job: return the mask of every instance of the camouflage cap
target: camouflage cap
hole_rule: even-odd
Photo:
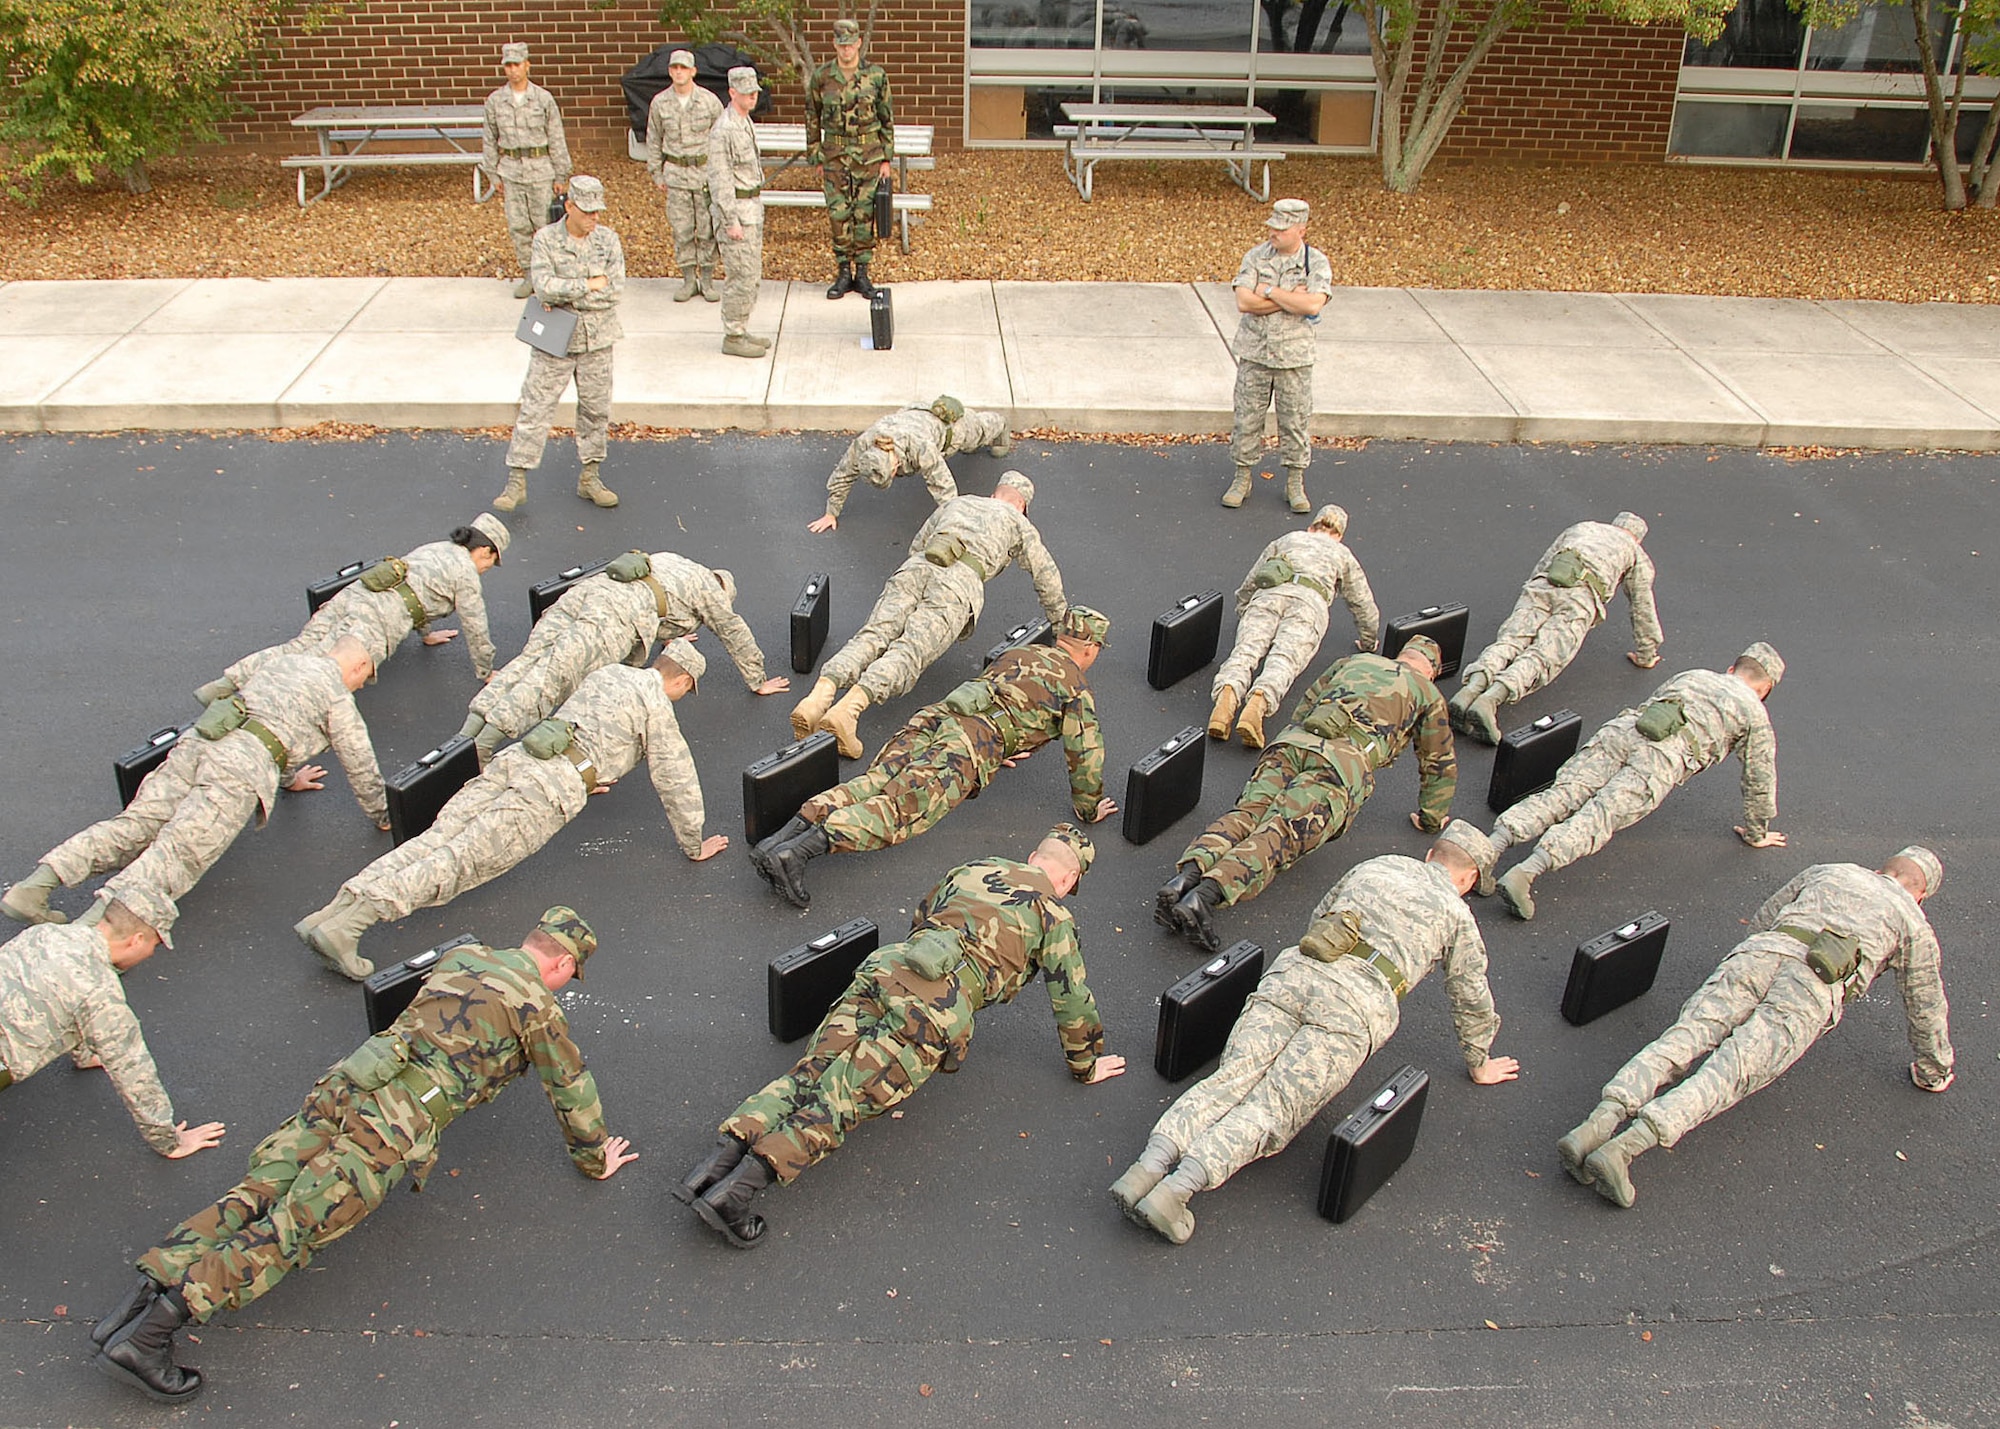
[[[1482,886],[1491,878],[1497,861],[1498,851],[1488,836],[1468,820],[1456,819],[1450,821],[1438,836],[1437,842],[1450,844],[1460,849],[1474,860]]]
[[[161,943],[170,949],[173,945],[171,934],[178,917],[178,910],[174,900],[163,893],[145,884],[134,883],[113,890],[107,889],[113,901],[120,903],[138,919],[156,932]]]
[[[1629,511],[1621,511],[1613,520],[1611,524],[1631,534],[1635,540],[1643,543],[1649,532],[1649,524],[1637,514]]]
[[[1106,643],[1110,626],[1109,618],[1093,608],[1071,604],[1056,628],[1057,635],[1101,646]]]
[[[529,48],[526,43],[515,42],[503,44],[501,59],[503,65],[529,62]]]
[[[674,49],[670,54],[668,64],[670,68],[676,67],[697,68],[693,54],[689,49]]]
[[[678,638],[667,643],[662,651],[662,658],[670,659],[690,676],[698,693],[700,679],[706,673],[706,659],[692,643],[684,638]]]
[[[1020,492],[1025,503],[1032,503],[1035,493],[1034,483],[1026,474],[1016,470],[1009,470],[1002,473],[996,484],[996,493],[998,487],[1005,486],[1012,487]]]
[[[732,92],[751,94],[758,93],[760,87],[757,71],[752,66],[735,66],[728,70],[728,85]]]
[[[1077,860],[1079,871],[1079,881],[1088,870],[1094,858],[1095,846],[1089,835],[1078,825],[1065,821],[1052,827],[1045,837],[1045,841],[1055,841],[1068,847]]]
[[[496,552],[496,557],[503,556],[511,543],[511,536],[509,530],[499,518],[489,513],[483,512],[473,518],[470,524],[472,528],[484,535],[492,542]]]
[[[582,981],[585,962],[598,946],[598,940],[592,928],[575,909],[567,905],[556,905],[545,909],[535,930],[553,940],[573,956],[576,966],[576,977]]]
[[[567,195],[569,202],[582,212],[596,213],[604,211],[607,205],[603,183],[593,176],[579,174],[572,177],[569,183]]]
[[[859,44],[861,40],[861,29],[858,21],[851,18],[843,18],[835,21],[832,28],[833,43],[837,45]]]
[[[1310,206],[1306,201],[1298,199],[1280,199],[1273,204],[1272,211],[1267,220],[1267,227],[1277,230],[1281,230],[1304,225],[1310,221]]]
[[[1905,860],[1913,864],[1922,872],[1924,880],[1924,894],[1926,898],[1933,896],[1941,885],[1944,873],[1940,858],[1928,848],[1920,845],[1913,845],[1900,850],[1892,858]]]
[[[930,404],[929,411],[941,421],[951,425],[963,419],[966,410],[962,401],[948,394],[941,394]]]
[[[1326,527],[1332,529],[1336,535],[1344,535],[1348,522],[1348,514],[1344,508],[1337,504],[1329,503],[1319,508],[1310,524],[1315,527]]]
[[[1773,646],[1764,641],[1758,641],[1743,650],[1738,658],[1753,660],[1763,667],[1769,675],[1774,686],[1782,680],[1786,668],[1785,663]]]
[[[1440,670],[1443,664],[1441,648],[1432,637],[1420,634],[1412,636],[1404,643],[1398,653],[1399,659],[1402,654],[1415,652],[1427,659],[1434,671]]]

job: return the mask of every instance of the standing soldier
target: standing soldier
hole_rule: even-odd
[[[842,756],[858,759],[864,751],[855,726],[862,711],[913,689],[920,675],[956,641],[969,636],[983,608],[985,583],[1017,560],[1030,575],[1047,619],[1054,625],[1067,609],[1061,574],[1026,513],[1035,491],[1027,475],[1012,470],[1001,476],[993,497],[957,496],[936,511],[912,540],[909,560],[890,578],[862,630],[824,664],[813,689],[791,714],[794,733],[801,738],[816,728],[835,732]]]
[[[996,458],[1006,457],[1014,447],[1002,414],[968,409],[957,398],[943,394],[926,407],[909,407],[879,418],[855,438],[828,479],[825,513],[807,527],[813,533],[832,531],[854,485],[862,478],[885,491],[898,476],[921,475],[935,502],[941,506],[960,493],[945,457],[984,446]]]
[[[1207,728],[1211,738],[1227,740],[1233,729],[1249,749],[1264,747],[1264,718],[1281,703],[1300,670],[1313,658],[1325,633],[1331,601],[1337,596],[1345,601],[1357,629],[1356,648],[1365,653],[1377,649],[1380,619],[1364,570],[1343,541],[1348,516],[1343,507],[1331,504],[1321,507],[1307,531],[1287,533],[1267,545],[1237,591],[1238,628],[1234,645],[1218,670],[1212,686],[1213,707]]]
[[[749,334],[748,321],[756,303],[761,280],[763,233],[763,169],[750,112],[758,102],[759,82],[754,67],[740,66],[729,69],[730,102],[709,130],[706,177],[726,280],[722,290],[721,308],[725,335],[721,349],[727,354],[756,359],[769,350],[770,340]]]
[[[1938,889],[1944,875],[1940,859],[1927,848],[1912,845],[1893,856],[1875,873],[1853,863],[1810,866],[1767,900],[1750,921],[1750,931],[1685,1004],[1674,1024],[1623,1066],[1604,1087],[1596,1111],[1557,1143],[1559,1159],[1573,1177],[1623,1208],[1637,1199],[1629,1174],[1632,1159],[1655,1146],[1673,1147],[1692,1130],[1773,1082],[1840,1021],[1845,1005],[1865,995],[1881,972],[1893,968],[1902,994],[1909,1042],[1916,1056],[1908,1071],[1918,1089],[1941,1094],[1956,1078],[1937,938],[1921,906]]]
[[[809,799],[790,823],[752,850],[752,863],[773,887],[799,908],[811,906],[803,881],[804,864],[821,854],[889,848],[925,832],[965,799],[976,796],[1003,767],[1013,767],[1034,749],[1060,737],[1067,761],[1074,814],[1082,822],[1099,822],[1117,810],[1116,802],[1103,796],[1103,744],[1095,703],[1084,679],[1108,637],[1109,618],[1087,607],[1071,604],[1060,625],[1055,647],[1033,646],[1008,652],[983,673],[919,712],[885,744],[865,774]]]
[[[1627,653],[1628,661],[1644,670],[1658,666],[1663,638],[1653,594],[1654,565],[1642,547],[1649,525],[1633,512],[1620,512],[1611,523],[1580,522],[1564,530],[1542,557],[1494,639],[1465,669],[1461,687],[1449,703],[1454,727],[1494,745],[1501,741],[1497,710],[1551,683],[1576,656],[1587,633],[1605,619],[1612,592],[1622,586],[1628,600],[1635,649]]]
[[[720,301],[722,289],[715,272],[717,250],[706,176],[709,132],[723,109],[720,101],[694,82],[695,62],[691,51],[676,48],[669,56],[670,87],[658,93],[650,103],[646,136],[647,165],[654,183],[665,191],[667,216],[683,281],[673,297],[676,302],[687,302],[698,294],[712,302]]]
[[[37,925],[0,947],[0,1092],[67,1053],[78,1068],[103,1067],[147,1144],[162,1155],[175,1160],[218,1144],[225,1129],[220,1122],[190,1128],[177,1121],[136,1018],[127,1002],[120,977],[169,941],[176,911],[172,903],[145,887],[126,890],[133,903],[111,900],[95,925]]]
[[[1432,683],[1442,654],[1430,636],[1414,636],[1393,660],[1373,653],[1347,657],[1323,673],[1298,701],[1290,723],[1264,750],[1234,806],[1209,825],[1180,855],[1177,873],[1156,894],[1155,921],[1213,953],[1221,947],[1212,919],[1215,908],[1258,896],[1279,873],[1326,842],[1344,834],[1373,790],[1375,772],[1390,765],[1414,738],[1420,769],[1419,810],[1410,817],[1417,829],[1435,834],[1445,827],[1456,786],[1455,751],[1444,702]]]
[[[532,270],[535,293],[547,307],[573,310],[578,321],[565,355],[556,356],[534,348],[507,457],[508,479],[503,494],[492,502],[499,510],[513,512],[525,501],[527,473],[540,465],[554,411],[573,378],[576,387],[578,456],[581,466],[576,494],[602,508],[616,507],[619,497],[600,482],[600,468],[606,454],[613,385],[613,345],[624,335],[617,309],[625,282],[625,261],[619,236],[598,218],[607,205],[602,183],[592,176],[579,175],[571,182],[563,221],[546,226],[534,235]]]
[[[1196,1225],[1188,1204],[1192,1194],[1218,1188],[1250,1162],[1282,1152],[1400,1026],[1400,1001],[1435,967],[1443,965],[1456,1033],[1470,1078],[1481,1086],[1496,1085],[1518,1077],[1518,1061],[1489,1055],[1500,1024],[1493,1007],[1484,942],[1464,898],[1493,867],[1488,839],[1465,820],[1450,822],[1421,862],[1401,855],[1376,856],[1355,866],[1320,900],[1298,945],[1281,951],[1262,976],[1228,1038],[1217,1070],[1183,1094],[1157,1122],[1139,1159],[1109,1189],[1127,1217],[1177,1245],[1188,1241]]]
[[[94,1363],[104,1374],[165,1403],[186,1401],[200,1391],[202,1376],[174,1362],[175,1333],[257,1299],[377,1210],[406,1174],[420,1190],[436,1164],[442,1131],[460,1114],[495,1097],[515,1078],[535,1072],[556,1115],[573,1164],[582,1175],[604,1181],[635,1158],[625,1137],[608,1136],[597,1090],[554,995],[581,973],[598,940],[573,908],[549,907],[518,949],[462,945],[446,955],[396,1022],[328,1070],[314,1085],[300,1112],[255,1147],[246,1176],[211,1206],[187,1219],[137,1261],[137,1284],[93,1329]]]
[[[1073,1079],[1089,1085],[1123,1073],[1125,1058],[1103,1053],[1104,1032],[1086,973],[1073,917],[1061,900],[1074,890],[1095,854],[1089,835],[1067,822],[1052,829],[1025,862],[990,857],[955,868],[931,890],[913,914],[911,938],[872,953],[814,1034],[809,1050],[794,1067],[741,1104],[721,1125],[718,1145],[683,1178],[673,1193],[736,1248],[751,1248],[763,1237],[766,1222],[749,1207],[774,1178],[785,1185],[839,1146],[854,1127],[897,1106],[937,1071],[956,1072],[967,1055],[978,1010],[1011,999],[1044,972],[1063,1053]]]
[[[858,21],[844,17],[833,26],[835,61],[812,72],[806,87],[807,163],[819,165],[837,267],[836,279],[826,292],[830,301],[853,291],[871,299],[875,291],[869,273],[876,237],[873,225],[877,186],[893,173],[894,135],[889,82],[880,65],[861,63],[862,35]]]
[[[551,93],[529,81],[529,48],[524,42],[503,45],[502,61],[507,83],[490,93],[484,104],[482,159],[480,166],[489,180],[502,186],[504,216],[523,276],[514,291],[515,298],[527,298],[535,292],[531,271],[533,238],[546,221],[555,194],[566,192],[572,171],[560,110]]]
[[[1617,833],[1654,811],[1675,788],[1734,753],[1742,760],[1743,823],[1733,830],[1750,848],[1783,847],[1787,836],[1767,827],[1776,812],[1775,737],[1765,705],[1786,667],[1771,645],[1760,641],[1749,646],[1724,673],[1696,669],[1674,677],[1654,691],[1648,703],[1615,716],[1558,770],[1552,786],[1513,805],[1498,817],[1492,835],[1497,851],[1535,840],[1534,851],[1498,879],[1498,889],[1511,913],[1525,921],[1536,915],[1531,885],[1542,875],[1597,852]]]
[[[1303,483],[1311,459],[1312,369],[1316,354],[1312,327],[1333,290],[1328,257],[1304,241],[1310,206],[1300,199],[1277,200],[1267,221],[1269,240],[1247,251],[1233,283],[1237,309],[1242,315],[1232,351],[1239,364],[1234,396],[1233,480],[1221,499],[1224,507],[1238,508],[1247,496],[1262,447],[1265,413],[1275,404],[1280,441],[1280,456],[1287,473],[1286,499],[1292,512],[1302,514],[1313,510]]]

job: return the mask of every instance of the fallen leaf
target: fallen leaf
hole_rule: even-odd
[[[1100,1345],[1109,1346],[1113,1345],[1113,1340],[1109,1338],[1101,1338],[1099,1341]]]
[[[889,1288],[886,1293],[889,1298],[897,1298],[899,1291],[894,1288]]]
[[[928,1398],[932,1396],[934,1392],[932,1385],[926,1384],[919,1384],[918,1391],[920,1396]]]
[[[1908,1161],[1907,1155],[1903,1152],[1899,1150],[1894,1153],[1897,1159],[1901,1161]]]
[[[1653,1339],[1653,1334],[1650,1330],[1642,1331],[1641,1337],[1642,1341],[1649,1342]]]
[[[1525,1173],[1529,1178],[1537,1179],[1541,1179],[1541,1173],[1530,1170]]]
[[[412,1331],[413,1337],[427,1337],[428,1332],[419,1328]]]
[[[1483,1322],[1488,1329],[1497,1331],[1500,1328],[1494,1320],[1488,1319]]]
[[[58,1317],[66,1317],[67,1313],[67,1306],[64,1304],[59,1304],[54,1307],[54,1314]]]

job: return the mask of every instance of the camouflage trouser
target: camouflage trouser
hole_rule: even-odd
[[[370,592],[357,581],[342,589],[311,616],[299,635],[290,641],[248,654],[226,668],[223,675],[240,689],[256,671],[276,657],[291,654],[325,653],[340,636],[352,634],[363,642],[377,667],[387,660],[413,628],[408,606],[396,591]]]
[[[601,462],[606,454],[613,386],[613,346],[557,357],[535,349],[531,351],[531,363],[523,385],[519,411],[505,462],[509,468],[537,469],[541,462],[551,421],[565,390],[575,378],[577,411],[576,440],[580,463]]]
[[[374,1094],[348,1098],[324,1096],[316,1089],[314,1102],[255,1147],[245,1177],[209,1207],[182,1222],[162,1244],[141,1256],[136,1267],[164,1287],[180,1286],[193,1320],[198,1323],[257,1299],[378,1208],[405,1173],[412,1149],[405,1134],[379,1111]]]
[[[1216,1071],[1181,1095],[1152,1130],[1205,1169],[1210,1190],[1222,1184],[1251,1161],[1278,1153],[1319,1114],[1398,1025],[1397,1003],[1378,974],[1352,958],[1324,964],[1290,949],[1279,954],[1250,997],[1229,1036]]]
[[[517,745],[500,750],[486,768],[444,804],[430,828],[375,860],[342,886],[373,904],[389,920],[400,919],[419,908],[441,905],[515,867],[542,847],[585,807],[589,796],[577,769],[564,757],[541,761]]]
[[[1220,884],[1226,905],[1253,898],[1263,891],[1280,871],[1347,830],[1372,788],[1314,753],[1286,743],[1266,746],[1234,806],[1211,823],[1181,854],[1176,864],[1197,863],[1203,876]]]
[[[932,981],[885,960],[902,945],[891,945],[865,960],[847,991],[817,1028],[808,1051],[791,1070],[742,1103],[719,1130],[748,1142],[753,1152],[771,1164],[779,1181],[787,1184],[842,1143],[853,1127],[900,1104],[937,1070],[948,1048],[963,1050],[973,1030],[973,1008],[954,980]]]
[[[554,188],[552,180],[511,180],[504,183],[503,211],[508,230],[522,274],[527,275],[530,271],[534,234],[548,224],[548,213],[553,200]]]
[[[123,869],[106,887],[115,898],[119,886],[140,885],[177,901],[213,866],[260,809],[259,782],[269,778],[271,755],[253,736],[239,732],[214,743],[192,735],[178,743],[162,764],[144,779],[132,803],[119,814],[82,830],[41,858],[67,886],[74,887],[97,873]]]
[[[630,629],[573,619],[559,604],[550,608],[533,627],[521,654],[499,670],[473,697],[469,709],[510,738],[517,738],[572,696],[588,674],[620,661],[633,653],[631,646],[612,648],[632,638]]]
[[[1516,702],[1553,682],[1575,657],[1597,620],[1590,593],[1582,588],[1563,589],[1536,579],[1524,587],[1514,607],[1491,642],[1464,670],[1466,678],[1483,671],[1492,686],[1504,691],[1503,704]]]
[[[852,167],[838,160],[831,160],[822,167],[822,184],[835,256],[838,261],[865,264],[871,261],[876,240],[873,224],[875,197],[879,182],[879,166],[873,163]]]
[[[1256,593],[1240,616],[1235,641],[1212,682],[1211,699],[1228,685],[1241,697],[1253,690],[1264,694],[1268,709],[1276,710],[1301,671],[1315,656],[1328,626],[1328,606],[1317,594],[1298,584],[1289,584]],[[1264,663],[1261,675],[1256,674],[1260,659]]]
[[[726,335],[745,335],[748,331],[748,323],[758,297],[762,266],[763,228],[762,223],[742,226],[742,239],[732,240],[727,235],[726,226],[718,222],[716,230],[720,255],[726,274],[721,300],[721,314]]]
[[[942,569],[932,568],[898,629],[891,630],[874,619],[821,672],[830,679],[837,661],[843,673],[857,664],[858,650],[879,641],[879,652],[866,660],[847,682],[865,689],[873,706],[911,691],[925,670],[972,629],[983,601],[983,581],[978,572],[963,562]]]
[[[1683,764],[1673,751],[1680,745],[1654,744],[1637,733],[1630,718],[1620,718],[1603,727],[1558,771],[1553,786],[1516,803],[1498,817],[1494,826],[1512,847],[1536,841],[1549,869],[1561,868],[1603,848],[1616,832],[1636,823],[1657,808],[1686,777]]]
[[[1674,1024],[1634,1056],[1604,1085],[1602,1097],[1618,1103],[1630,1117],[1650,1121],[1666,1146],[1772,1082],[1800,1058],[1832,1021],[1835,990],[1820,981],[1801,958],[1774,952],[1739,950],[1728,956],[1684,1004]]]
[[[925,561],[906,562],[892,573],[860,630],[824,663],[819,675],[843,688],[854,684],[860,675],[900,632],[928,584],[930,567]]]
[[[713,269],[717,263],[718,251],[714,221],[707,188],[705,184],[694,188],[668,187],[665,192],[665,208],[673,241],[676,264],[683,275],[690,275],[698,269]]]
[[[1309,426],[1313,404],[1311,367],[1273,368],[1249,361],[1239,361],[1234,396],[1233,459],[1237,466],[1257,466],[1261,460],[1266,413],[1275,403],[1280,441],[1280,458],[1284,467],[1304,469],[1311,464]]]
[[[994,727],[983,720],[962,720],[952,715],[923,712],[887,741],[864,774],[810,799],[800,810],[801,817],[822,824],[832,849],[843,852],[875,850],[895,845],[926,832],[966,798],[976,796],[1006,753]]]
[[[1007,421],[1004,414],[968,408],[964,417],[949,426],[947,454],[977,450],[1002,440],[1007,434]]]

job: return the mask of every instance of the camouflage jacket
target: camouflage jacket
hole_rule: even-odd
[[[404,583],[422,606],[429,623],[456,612],[475,672],[482,680],[492,674],[495,651],[484,602],[481,576],[467,549],[448,540],[421,545],[400,558],[408,568]],[[417,627],[400,589],[370,591],[358,579],[344,587],[321,609],[321,625],[338,630],[349,612],[360,616],[355,622],[357,636],[378,629],[385,634],[408,633]],[[394,645],[369,651],[379,665],[393,652]]]
[[[515,103],[509,86],[503,85],[491,92],[485,101],[481,168],[489,177],[505,181],[566,182],[573,172],[559,107],[549,91],[530,82],[523,101]],[[503,151],[544,148],[549,152],[541,156],[512,156]]]
[[[1231,350],[1235,359],[1273,368],[1311,367],[1316,357],[1313,321],[1284,311],[1267,314],[1242,313]],[[1282,256],[1268,240],[1246,252],[1231,287],[1247,289],[1266,284],[1330,295],[1333,287],[1330,261],[1324,252],[1308,243],[1290,257]]]
[[[1052,623],[1061,619],[1068,607],[1059,570],[1030,519],[1006,503],[989,496],[960,495],[937,509],[917,534],[908,549],[912,556],[921,556],[934,535],[943,530],[958,535],[965,545],[962,563],[972,564],[984,581],[990,581],[1017,560],[1031,578],[1044,613]]]
[[[1655,567],[1640,542],[1624,529],[1608,523],[1591,521],[1574,524],[1562,532],[1537,563],[1530,583],[1539,581],[1547,588],[1546,573],[1559,553],[1572,550],[1589,569],[1585,580],[1571,589],[1592,603],[1593,626],[1604,619],[1611,592],[1622,586],[1630,607],[1635,653],[1648,660],[1657,656],[1663,639],[1653,592]]]
[[[651,588],[643,582],[621,582],[601,572],[583,579],[566,591],[542,617],[545,624],[551,617],[589,628],[599,651],[622,650],[622,662],[634,666],[644,665],[660,625],[658,602]]]
[[[654,97],[649,107],[645,143],[647,168],[654,182],[662,187],[692,191],[705,189],[709,133],[724,107],[719,99],[697,83],[684,104],[671,86]]]
[[[1266,592],[1255,583],[1255,572],[1265,561],[1282,557],[1296,572],[1293,584],[1271,589],[1288,592],[1293,586],[1310,591],[1329,607],[1336,595],[1346,602],[1360,639],[1374,649],[1379,642],[1380,614],[1361,564],[1341,540],[1318,530],[1288,532],[1265,546],[1237,591],[1237,611],[1240,616],[1257,596]]]
[[[962,684],[923,713],[958,716],[966,726],[979,766],[979,785],[983,787],[1005,759],[1061,738],[1068,767],[1073,809],[1080,822],[1093,822],[1103,791],[1103,740],[1093,695],[1086,686],[1084,672],[1058,648],[1036,645],[1009,652],[977,677]]]
[[[864,476],[874,486],[886,490],[898,476],[920,475],[939,506],[959,495],[954,477],[945,461],[952,429],[924,408],[912,407],[888,414],[867,427],[854,440],[828,480],[826,513],[838,518],[856,481]],[[887,437],[894,441],[893,466],[889,455],[875,446],[876,437]]]
[[[706,179],[718,231],[732,224],[748,227],[763,224],[762,190],[764,173],[757,146],[755,122],[726,105],[708,133]]]
[[[250,717],[255,718],[282,744],[287,756],[285,775],[332,747],[361,809],[378,825],[387,819],[386,793],[368,729],[341,677],[338,664],[326,655],[285,655],[261,666],[238,695]],[[265,819],[274,807],[282,773],[263,743],[245,728],[225,735],[222,742],[242,746],[246,740],[257,752],[257,795]],[[182,741],[199,747],[204,740]]]
[[[1653,746],[1677,764],[1676,781],[1682,783],[1733,754],[1740,758],[1744,827],[1752,838],[1763,836],[1776,813],[1775,735],[1764,703],[1744,681],[1726,672],[1696,669],[1675,676],[1654,690],[1647,703],[1669,699],[1679,702],[1687,720],[1684,729]],[[1641,746],[1648,742],[1633,729],[1644,705],[1621,712],[1599,734],[1617,729]]]
[[[1336,663],[1316,679],[1296,703],[1289,725],[1271,742],[1299,746],[1339,763],[1331,746],[1346,745],[1362,753],[1372,772],[1389,766],[1414,737],[1420,772],[1419,817],[1425,831],[1438,832],[1445,826],[1456,787],[1455,749],[1446,706],[1433,683],[1402,662],[1373,654],[1357,654]]]
[[[690,635],[700,626],[706,626],[718,636],[748,687],[753,691],[766,680],[766,664],[757,641],[711,568],[672,552],[651,553],[652,575],[666,596],[667,611],[659,620],[657,635],[662,642]]]
[[[596,1084],[571,1036],[560,1003],[542,981],[535,959],[524,950],[468,944],[446,953],[404,1013],[379,1037],[406,1045],[409,1063],[440,1088],[454,1115],[491,1100],[515,1078],[535,1070],[556,1114],[573,1162],[582,1175],[597,1177],[604,1171],[607,1132]],[[436,1133],[431,1117],[404,1084],[398,1081],[371,1093],[377,1109],[411,1144],[415,1185],[420,1189],[436,1155]]]
[[[609,784],[632,771],[643,757],[648,763],[651,780],[682,851],[692,860],[700,851],[705,812],[697,770],[657,671],[614,665],[592,672],[553,717],[575,725],[575,748],[588,757],[602,784]]]
[[[1765,951],[1803,958],[1807,947],[1792,936],[1772,930],[1782,927],[1813,933],[1830,930],[1855,936],[1860,942],[1857,967],[1845,997],[1831,996],[1831,1025],[1839,1022],[1846,1001],[1863,994],[1884,971],[1894,969],[1904,1002],[1909,1042],[1916,1056],[1919,1074],[1934,1086],[1945,1081],[1956,1063],[1948,1028],[1949,1008],[1941,978],[1941,954],[1935,933],[1917,900],[1892,877],[1851,864],[1822,864],[1807,868],[1764,902],[1750,920],[1751,936],[1739,943],[1735,951]]]
[[[851,79],[843,80],[837,63],[829,63],[814,71],[806,84],[806,162],[814,165],[833,163],[856,167],[877,165],[894,157],[893,119],[889,83],[884,69],[872,63],[861,63]]]
[[[959,978],[976,974],[983,986],[977,995],[983,1006],[1012,1000],[1039,971],[1045,973],[1060,1042],[1072,1076],[1087,1082],[1104,1047],[1104,1034],[1094,997],[1089,989],[1073,916],[1058,898],[1046,873],[1031,864],[991,857],[954,868],[926,896],[912,915],[912,933],[933,929],[956,930],[966,957]]]
[[[537,296],[545,305],[565,307],[577,312],[578,322],[567,352],[574,355],[610,347],[624,335],[617,309],[626,279],[625,260],[620,239],[609,226],[600,221],[586,239],[575,239],[569,232],[566,220],[539,228],[533,240],[530,275]],[[608,277],[607,287],[593,291],[587,286],[591,277]]]
[[[1354,913],[1363,940],[1397,967],[1408,992],[1436,966],[1443,964],[1454,1024],[1468,1070],[1483,1066],[1500,1026],[1489,987],[1487,953],[1475,919],[1448,876],[1438,866],[1404,856],[1388,855],[1365,860],[1351,868],[1317,904],[1309,921],[1317,921],[1339,910]],[[1395,997],[1393,985],[1376,969],[1385,996]]]
[[[95,926],[44,924],[30,928],[0,947],[0,1064],[19,1082],[64,1054],[97,1056],[145,1140],[156,1151],[166,1155],[177,1147],[176,1117],[145,1042],[138,1019],[128,1005],[118,971],[111,965],[107,942]]]

